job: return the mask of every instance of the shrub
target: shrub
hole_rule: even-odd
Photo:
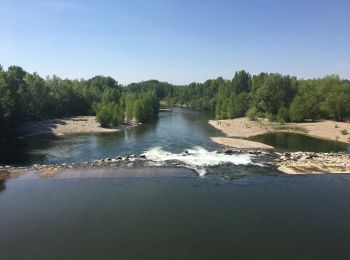
[[[344,129],[340,132],[344,135],[348,135],[348,133],[347,129]]]
[[[97,105],[96,110],[96,117],[97,121],[101,124],[102,127],[106,127],[111,125],[113,126],[117,126],[121,124],[123,122],[124,118],[124,112],[118,104],[114,103],[108,103],[106,104],[102,103]]]
[[[281,123],[282,124],[283,124],[288,121],[289,117],[288,119],[288,112],[287,108],[283,107],[281,107],[278,112],[277,118],[277,122]]]
[[[257,118],[257,108],[255,106],[251,106],[253,107],[250,107],[246,113],[246,116],[250,119],[248,120],[255,121]]]

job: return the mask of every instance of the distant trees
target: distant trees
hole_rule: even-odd
[[[350,81],[341,79],[337,76],[328,76],[320,79],[300,80],[294,77],[273,73],[261,73],[253,76],[243,70],[235,73],[232,80],[225,80],[221,77],[201,83],[192,83],[186,86],[177,86],[155,80],[144,81],[123,86],[119,85],[117,81],[110,77],[96,76],[90,79],[72,80],[64,79],[54,76],[44,79],[35,73],[31,74],[26,72],[19,66],[11,66],[5,71],[0,65],[0,140],[4,139],[11,134],[18,123],[27,120],[38,120],[57,117],[80,115],[96,115],[99,122],[104,126],[116,126],[128,121],[147,122],[157,117],[160,99],[164,103],[184,106],[193,109],[214,111],[217,119],[223,119],[247,116],[253,120],[259,117],[266,117],[277,122],[302,122],[307,120],[330,119],[342,121],[350,118]]]
[[[2,70],[0,66],[0,140],[4,138],[9,132],[12,124],[12,114],[14,110],[14,104],[13,100],[11,96],[11,93],[6,82],[6,75]]]
[[[45,80],[35,73],[31,74],[26,72],[19,66],[10,66],[5,72],[0,65],[0,140],[3,140],[12,134],[14,129],[18,123],[29,120],[39,120],[57,117],[80,115],[92,115],[96,114],[98,121],[104,126],[116,126],[125,122],[125,120],[132,120],[142,122],[147,122],[155,118],[158,112],[160,99],[170,96],[173,92],[174,86],[156,81],[143,82],[124,87],[120,85],[112,77],[96,76],[88,80],[74,80],[62,79],[56,76],[48,77]]]
[[[249,87],[251,80],[250,74],[244,71],[240,71],[235,73],[235,75],[232,81],[223,81],[219,88],[216,98],[217,103],[215,111],[217,118],[222,119],[232,118],[244,116],[249,107],[249,102],[250,100],[248,95]]]
[[[273,121],[283,122],[302,122],[306,120],[331,119],[341,121],[350,118],[350,81],[341,79],[337,76],[328,76],[320,79],[304,80],[298,80],[296,77],[286,76],[274,73],[262,73],[252,76],[243,70],[235,73],[233,80],[223,80],[221,77],[215,80],[207,81],[203,84],[195,83],[182,87],[177,87],[174,97],[175,103],[194,109],[215,111],[216,118],[220,119],[224,119],[240,117],[245,115],[252,119],[259,117],[266,117]]]
[[[139,122],[145,123],[150,121],[156,118],[158,114],[159,106],[159,100],[156,94],[151,92],[141,93],[125,92],[118,101],[118,99],[110,100],[112,99],[102,99],[101,103],[96,104],[96,114],[98,122],[103,126],[110,126],[108,125],[116,126],[126,121]]]

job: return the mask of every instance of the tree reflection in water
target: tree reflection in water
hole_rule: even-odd
[[[6,181],[7,180],[0,180],[0,192],[1,192],[5,191],[6,187],[6,183],[5,185]]]

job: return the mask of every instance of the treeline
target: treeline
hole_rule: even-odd
[[[248,116],[253,119],[257,117],[266,117],[273,121],[283,122],[303,122],[307,120],[330,119],[342,121],[350,117],[350,81],[341,79],[337,76],[328,76],[320,79],[302,80],[289,76],[273,73],[261,73],[253,76],[244,71],[236,72],[232,80],[225,80],[221,78],[213,80],[209,80],[201,84],[197,83],[193,83],[185,87],[177,87],[174,92],[173,102],[191,108],[201,110],[210,110],[215,111],[216,118],[221,119],[226,119],[244,116]]]
[[[127,121],[133,121],[146,122],[152,120],[157,116],[159,105],[159,100],[164,97],[168,84],[155,81],[149,82],[143,82],[125,87],[119,85],[117,81],[110,77],[97,76],[87,80],[74,80],[62,79],[56,76],[48,77],[45,80],[35,73],[31,74],[25,71],[20,66],[10,66],[5,72],[0,65],[0,141],[12,135],[18,123],[33,120],[40,120],[70,116],[85,115],[97,115],[97,119],[103,126],[118,125]]]
[[[21,67],[11,66],[5,71],[0,67],[0,140],[12,133],[14,129],[19,122],[80,115],[96,115],[99,122],[104,126],[113,126],[132,121],[147,122],[155,118],[158,113],[160,100],[170,105],[179,105],[198,110],[207,110],[214,111],[217,119],[226,119],[247,116],[253,119],[259,117],[266,117],[273,121],[284,122],[302,122],[307,120],[330,119],[341,121],[350,118],[350,81],[341,79],[337,76],[328,76],[320,79],[304,80],[289,76],[273,73],[261,73],[257,75],[251,75],[244,71],[236,72],[232,80],[226,80],[219,78],[200,83],[192,83],[186,86],[177,86],[167,83],[153,80],[130,84],[126,86],[121,85],[111,77],[96,76],[90,79],[72,80],[64,79],[54,76],[43,79],[36,73],[31,74],[24,71]]]

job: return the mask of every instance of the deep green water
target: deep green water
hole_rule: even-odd
[[[35,180],[9,180],[1,184],[0,197],[0,258],[5,260],[28,259],[38,260],[141,259],[202,259],[292,259],[327,259],[349,259],[350,253],[350,178],[346,175],[246,177],[230,181],[215,177],[199,178],[189,170],[173,169],[145,169],[110,172],[103,178],[96,178],[88,174],[90,178],[59,178]]]
[[[264,143],[272,146],[278,149],[289,151],[300,151],[323,152],[338,152],[343,151],[350,152],[350,146],[346,144],[339,142],[335,141],[331,141],[315,138],[300,134],[288,133],[270,133],[266,134],[252,137],[249,139],[251,140]]]

